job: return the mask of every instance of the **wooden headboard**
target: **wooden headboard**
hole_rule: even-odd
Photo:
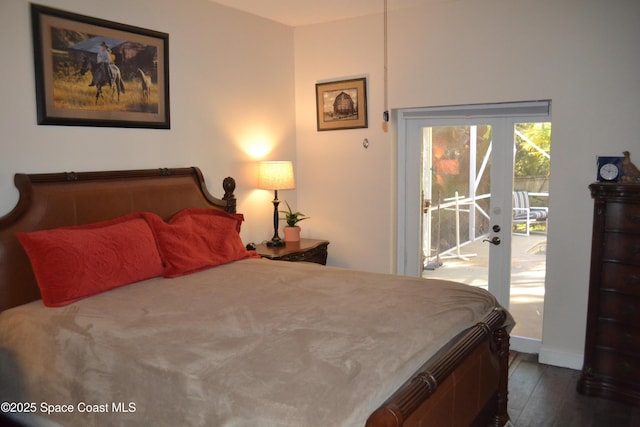
[[[236,200],[233,194],[236,182],[229,177],[223,180],[224,196],[221,200],[211,196],[206,188],[201,171],[196,167],[185,168],[92,172],[71,172],[44,174],[16,174],[14,178],[15,185],[19,191],[19,200],[14,209],[0,219],[0,311],[39,299],[40,293],[28,257],[15,236],[16,231],[25,232],[59,227],[94,223],[138,211],[153,212],[167,220],[183,208],[204,207],[221,209],[234,214],[236,209]]]

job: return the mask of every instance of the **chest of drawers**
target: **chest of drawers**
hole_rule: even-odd
[[[584,365],[578,384],[578,391],[584,394],[618,400],[640,406],[640,185],[600,183],[590,185],[591,194],[594,199],[594,213],[587,322],[585,346]]]

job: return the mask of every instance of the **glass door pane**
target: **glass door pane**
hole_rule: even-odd
[[[490,185],[490,178],[492,139],[492,127],[488,125],[474,125],[472,126],[444,126],[424,128],[423,170],[424,214],[423,218],[425,267],[424,277],[439,277],[443,271],[438,269],[445,267],[450,275],[455,268],[455,280],[488,289],[488,250],[478,250],[479,239],[488,234],[490,226],[489,209],[491,200]]]
[[[551,122],[530,122],[528,123],[516,123],[514,127],[515,159],[514,165],[512,243],[512,251],[510,289],[510,311],[519,320],[511,335],[538,340],[542,340],[542,330],[546,267],[547,228],[549,217],[549,181],[551,142]]]

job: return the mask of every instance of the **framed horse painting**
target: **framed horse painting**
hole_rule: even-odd
[[[38,125],[102,126],[169,129],[170,125],[168,34],[32,4],[31,9],[34,49],[37,111]]]

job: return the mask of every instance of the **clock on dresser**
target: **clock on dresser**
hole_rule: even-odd
[[[640,184],[594,183],[589,186],[594,202],[594,211],[588,306],[584,364],[577,388],[583,394],[602,397],[640,405]]]
[[[597,156],[597,171],[596,178],[598,182],[620,182],[623,172],[623,161],[624,157],[618,156]]]

